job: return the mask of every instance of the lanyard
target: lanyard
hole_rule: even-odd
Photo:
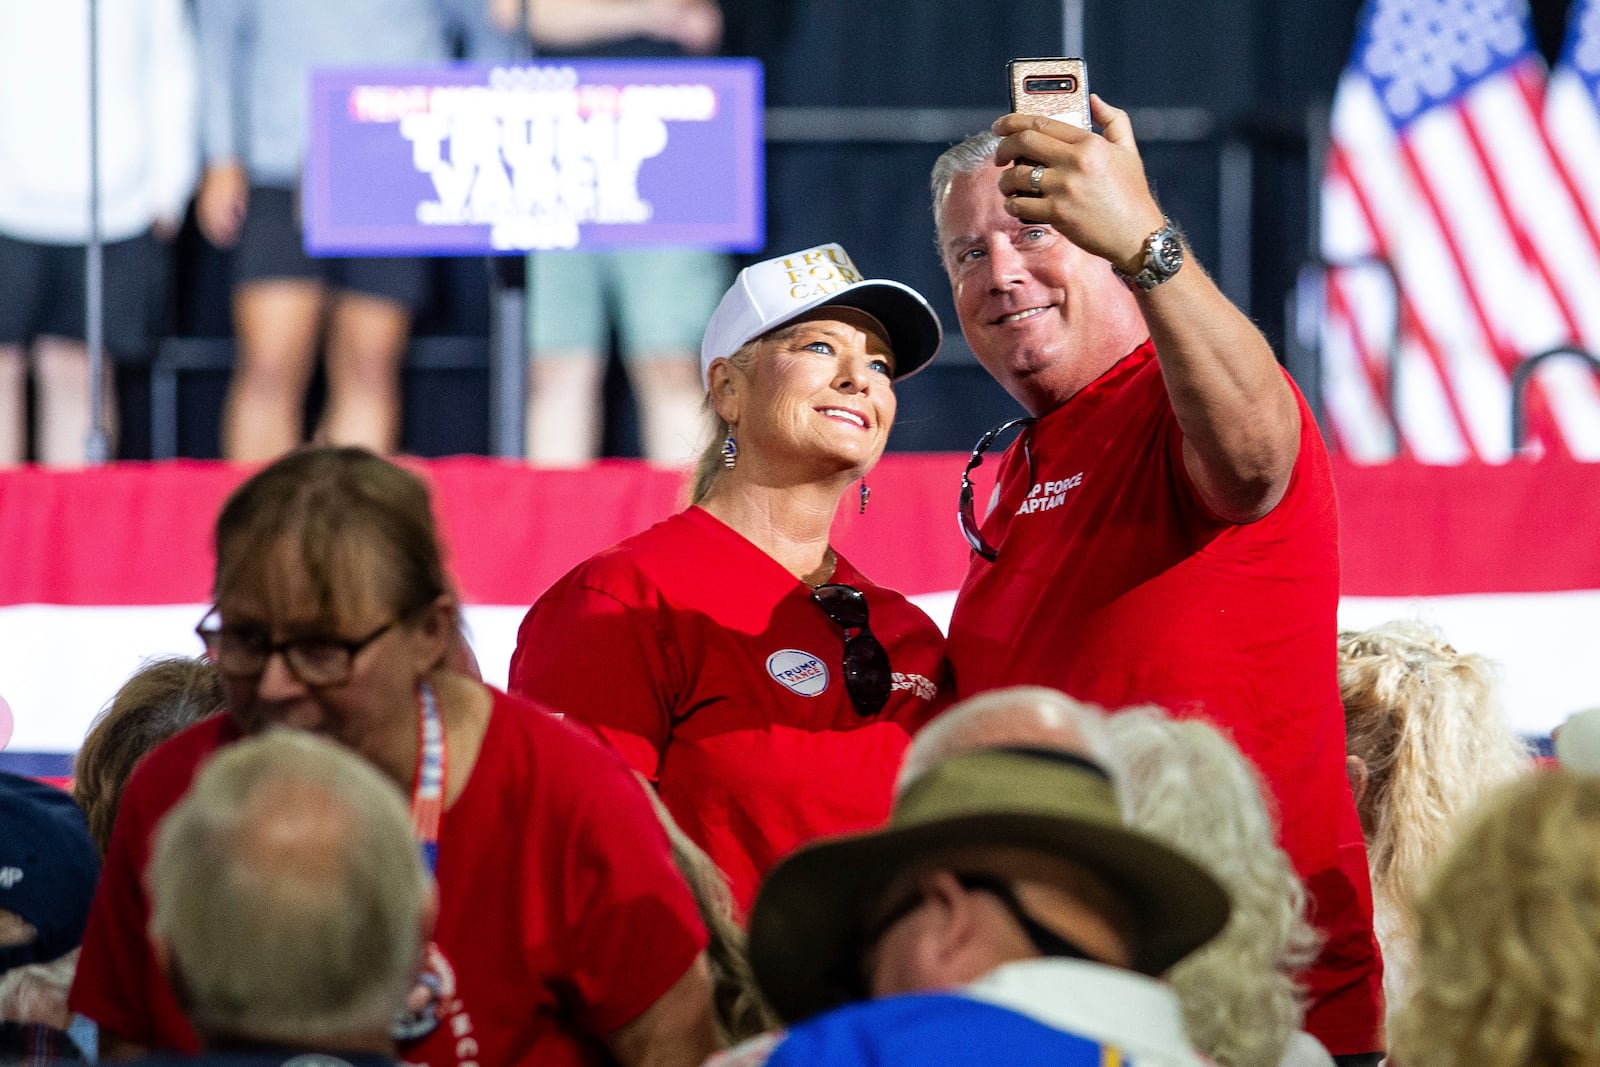
[[[448,754],[444,732],[434,688],[424,679],[418,686],[418,757],[413,783],[410,810],[413,831],[428,869],[432,874],[436,867],[444,788],[448,765]]]

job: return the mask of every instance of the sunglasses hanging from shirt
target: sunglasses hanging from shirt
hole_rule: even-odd
[[[865,596],[859,589],[845,584],[832,583],[816,586],[811,593],[812,599],[830,620],[842,630],[845,636],[842,669],[847,693],[856,711],[865,718],[875,715],[886,705],[892,688],[892,674],[888,653],[868,627],[869,611]]]
[[[971,475],[982,463],[984,455],[1000,435],[1014,428],[1031,426],[1037,420],[1033,417],[1023,416],[1008,421],[985,432],[973,448],[969,462],[962,474],[958,510],[958,521],[963,535],[973,550],[985,560],[993,562],[999,552],[982,537],[980,525],[975,515],[974,490]],[[1031,469],[1032,458],[1030,452],[1028,456]]]

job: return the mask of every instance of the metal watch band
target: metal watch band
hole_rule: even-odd
[[[1181,234],[1169,218],[1164,217],[1163,226],[1146,238],[1143,246],[1142,269],[1134,274],[1130,274],[1113,265],[1114,272],[1132,291],[1147,293],[1176,274],[1183,264],[1184,258]]]

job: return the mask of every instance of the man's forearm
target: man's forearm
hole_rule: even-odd
[[[712,982],[706,956],[702,952],[673,986],[637,1019],[605,1037],[605,1043],[615,1059],[625,1067],[697,1067],[720,1047],[714,1016]]]
[[[1236,522],[1255,521],[1271,511],[1285,492],[1300,446],[1300,413],[1295,397],[1264,337],[1191,258],[1172,278],[1138,298],[1154,342],[1171,403],[1184,438],[1186,467],[1206,503],[1221,517]]]

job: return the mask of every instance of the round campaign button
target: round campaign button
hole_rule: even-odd
[[[810,697],[815,696],[826,690],[829,680],[828,669],[816,655],[801,650],[785,649],[771,654],[766,662],[769,674],[777,681],[798,694]]]

